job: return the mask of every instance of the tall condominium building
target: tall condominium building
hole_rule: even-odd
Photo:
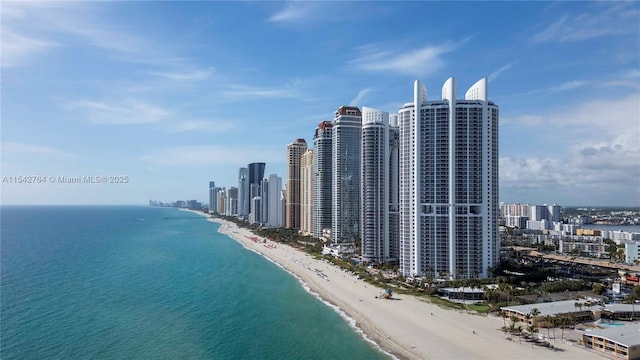
[[[400,220],[399,205],[399,138],[400,134],[398,124],[398,114],[391,114],[389,120],[389,200],[389,257],[388,261],[398,261],[399,257],[400,241],[399,218]]]
[[[218,188],[218,190],[216,198],[216,205],[217,203],[216,212],[218,214],[224,214],[226,210],[225,208],[226,200],[226,190],[223,186],[223,188]]]
[[[363,106],[362,113],[362,131],[360,192],[361,200],[360,231],[362,254],[363,260],[367,262],[382,263],[390,260],[389,217],[390,167],[389,158],[389,113]]]
[[[313,173],[314,177],[313,182],[314,189],[313,196],[313,237],[320,238],[324,229],[330,229],[332,226],[332,164],[333,160],[332,153],[332,125],[331,121],[324,121],[319,123],[315,131],[313,142],[314,155],[313,160]]]
[[[299,138],[287,146],[287,168],[286,201],[286,220],[285,227],[300,229],[300,184],[301,176],[300,172],[301,158],[303,154],[307,149],[307,145],[305,139]]]
[[[265,163],[249,163],[248,166],[249,193],[249,197],[251,200],[249,208],[249,215],[261,209],[255,209],[254,206],[256,204],[252,199],[260,196],[260,183],[264,177],[265,167]],[[260,218],[259,215],[257,218],[255,214],[252,218],[254,222],[259,222]]]
[[[399,204],[400,208],[400,273],[405,276],[429,276],[455,278],[489,277],[489,269],[497,264],[499,255],[498,218],[498,106],[487,99],[487,79],[481,79],[466,92],[464,100],[455,100],[455,81],[450,77],[442,87],[442,100],[427,101],[427,90],[419,80],[414,82],[414,102],[405,105],[399,112],[400,144]]]
[[[215,213],[216,206],[216,199],[217,193],[215,183],[214,181],[210,181],[209,184],[209,209],[210,213]]]
[[[313,149],[309,149],[301,155],[300,172],[301,176],[300,187],[300,198],[301,206],[300,211],[301,215],[300,230],[306,234],[313,234],[313,158],[314,156]]]
[[[274,227],[284,227],[282,205],[282,178],[274,174],[270,174],[268,180],[268,216],[267,225]]]
[[[353,242],[359,235],[360,199],[360,163],[362,120],[362,115],[359,108],[350,106],[342,106],[336,110],[332,126],[333,135],[332,148],[333,157],[332,168],[332,227],[331,236],[333,242]]]
[[[561,219],[561,208],[558,204],[548,205],[547,204],[541,205],[517,204],[500,204],[500,213],[503,218],[514,217],[523,217],[532,221],[538,221],[545,220],[549,222],[559,222]]]
[[[230,187],[227,191],[227,202],[226,211],[225,215],[229,216],[233,216],[237,215],[238,211],[238,188],[236,187]]]
[[[265,167],[265,163],[250,163],[249,165],[248,163],[248,168],[249,184],[254,184],[259,185],[262,180],[264,177]]]
[[[249,181],[249,173],[247,168],[240,168],[238,178],[238,217],[245,217],[249,215],[250,204]]]
[[[269,179],[265,178],[261,180],[260,185],[261,209],[261,214],[259,222],[262,224],[266,224],[268,222],[268,218],[269,202],[270,200],[268,196],[269,194]]]

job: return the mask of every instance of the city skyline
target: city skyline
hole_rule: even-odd
[[[418,78],[430,89],[438,89],[442,80],[454,75],[460,88],[469,88],[478,78],[489,77],[490,99],[500,104],[500,201],[511,203],[556,203],[565,205],[632,206],[640,205],[640,144],[640,58],[638,46],[640,13],[637,2],[517,3],[368,2],[146,3],[2,2],[2,176],[128,176],[126,184],[2,184],[2,204],[146,204],[149,199],[207,199],[203,186],[212,180],[220,187],[238,186],[238,169],[254,162],[266,162],[266,173],[286,177],[286,144],[299,137],[311,145],[316,124],[332,119],[335,109],[344,105],[372,107],[395,115],[411,95],[411,84]],[[408,13],[440,13],[426,24],[401,21]],[[233,26],[241,16],[243,29]]]

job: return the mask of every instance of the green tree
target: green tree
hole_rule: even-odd
[[[554,322],[554,318],[550,315],[545,315],[544,318],[548,333],[548,338],[552,338],[550,336],[550,328],[555,325]],[[555,337],[555,326],[554,328],[554,339]]]
[[[536,323],[536,319],[540,313],[539,309],[535,308],[534,308],[531,310],[532,322],[534,324]]]
[[[536,327],[533,325],[528,325],[526,329],[530,336],[531,336],[538,331]],[[532,343],[532,348],[533,346],[533,341]]]

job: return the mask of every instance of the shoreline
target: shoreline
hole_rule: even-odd
[[[246,249],[257,253],[294,276],[308,292],[336,310],[357,332],[361,332],[366,341],[375,343],[382,352],[400,359],[601,359],[606,357],[590,351],[581,346],[558,340],[551,343],[560,351],[554,351],[514,339],[510,341],[508,335],[499,330],[505,321],[497,316],[476,314],[441,308],[436,305],[410,295],[394,295],[394,301],[375,298],[382,294],[382,289],[369,284],[325,261],[316,259],[308,254],[286,245],[262,238],[245,229],[225,220],[208,216],[202,212],[191,211],[221,225],[218,231],[243,245]]]

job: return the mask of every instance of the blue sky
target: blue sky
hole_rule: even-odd
[[[237,185],[237,168],[251,162],[267,162],[266,175],[276,173],[285,178],[286,145],[301,137],[311,145],[316,124],[333,118],[333,112],[341,105],[367,106],[393,112],[412,99],[413,80],[420,79],[426,84],[430,99],[437,99],[445,79],[456,77],[458,99],[478,78],[489,77],[489,98],[500,106],[500,200],[505,202],[640,206],[640,2],[115,2],[1,2],[1,60],[2,176],[129,176],[127,184],[2,184],[2,204],[144,204],[150,199],[173,201],[180,199],[206,200],[209,180],[226,187]]]

